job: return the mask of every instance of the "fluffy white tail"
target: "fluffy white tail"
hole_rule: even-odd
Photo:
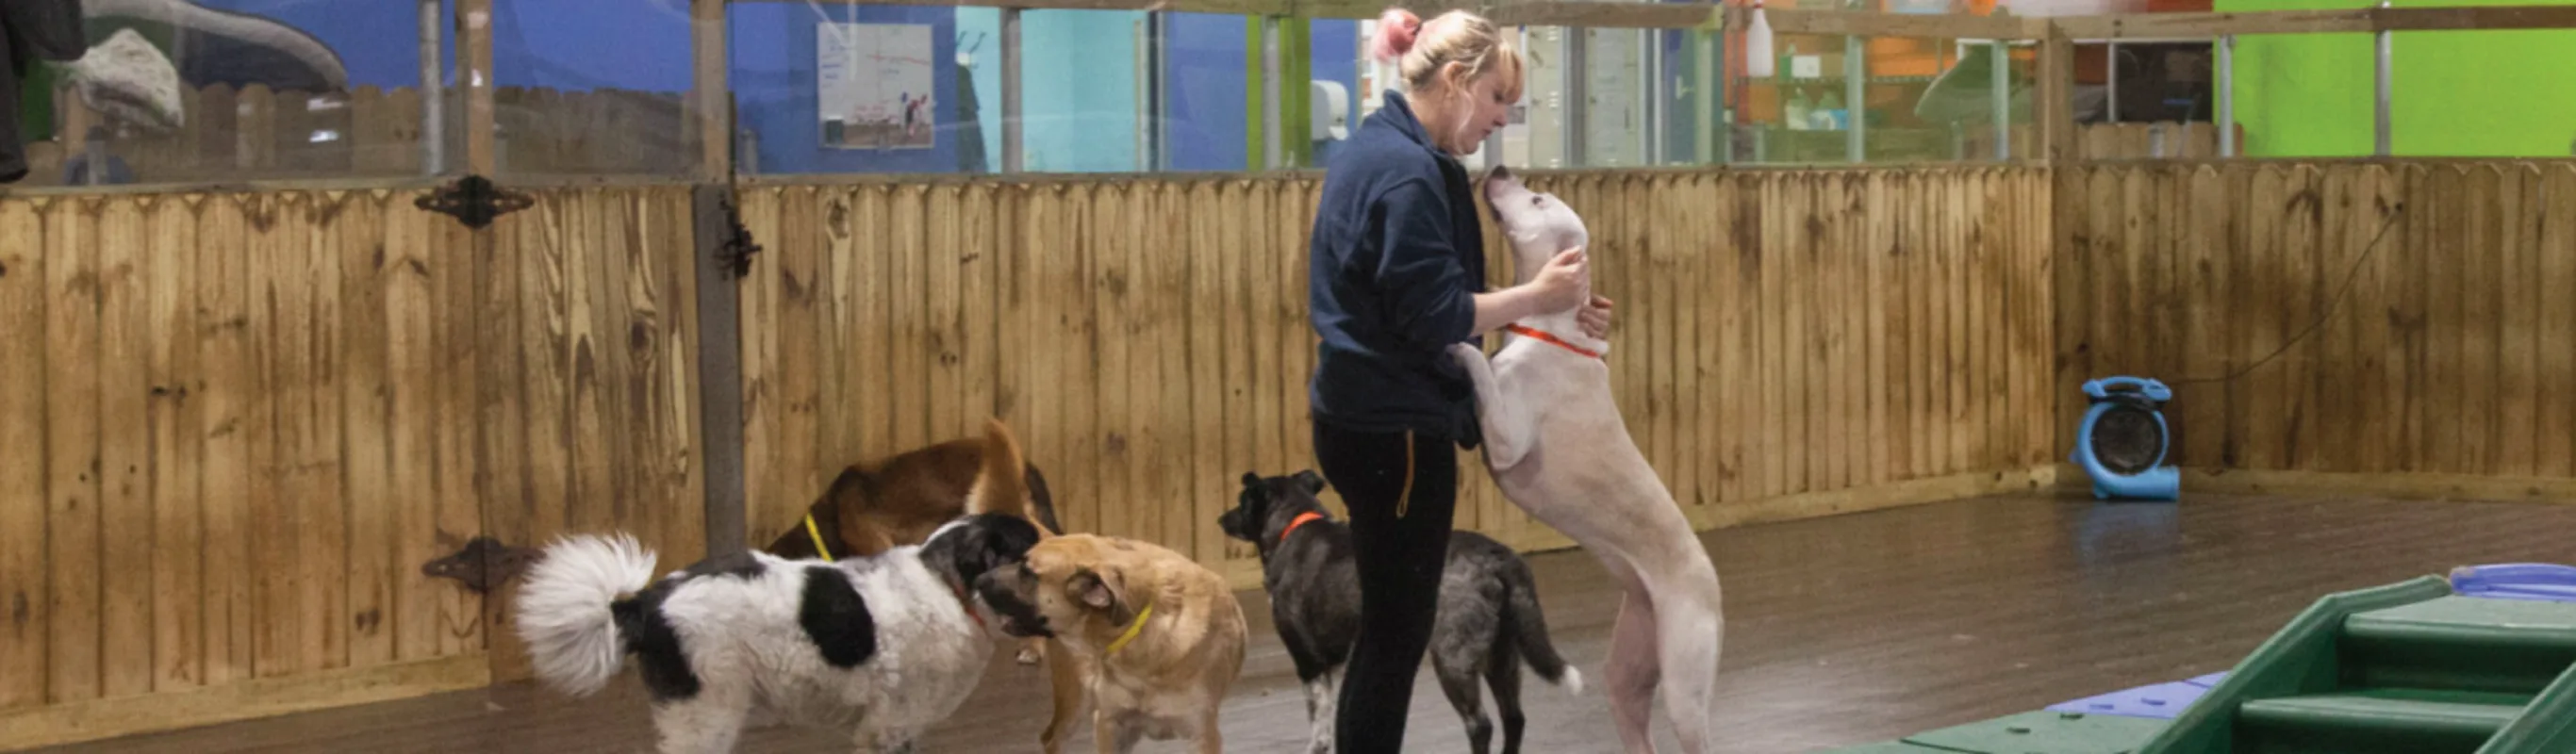
[[[559,540],[548,546],[516,597],[515,631],[527,643],[535,673],[542,682],[573,696],[588,696],[603,688],[622,669],[625,649],[612,605],[651,584],[656,556],[629,535],[620,534],[612,538],[588,534]]]

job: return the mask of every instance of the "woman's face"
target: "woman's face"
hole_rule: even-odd
[[[1492,67],[1466,84],[1463,93],[1444,98],[1450,106],[1438,115],[1446,123],[1429,123],[1436,139],[1445,139],[1439,146],[1445,151],[1461,156],[1473,153],[1494,132],[1506,124],[1510,107],[1518,98],[1518,70],[1507,62]]]

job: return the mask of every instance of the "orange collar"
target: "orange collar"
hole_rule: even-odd
[[[980,629],[988,628],[984,620],[974,608],[974,604],[967,594],[963,584],[957,584],[952,587],[963,608]]]
[[[1322,514],[1310,511],[1299,515],[1285,528],[1279,538],[1279,543],[1284,544],[1290,534],[1305,523],[1325,518]]]
[[[1575,345],[1550,333],[1517,324],[1508,324],[1504,329],[1514,334],[1552,344],[1588,358],[1603,359],[1602,353]]]

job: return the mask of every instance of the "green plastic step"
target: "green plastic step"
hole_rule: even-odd
[[[2261,704],[2287,698],[2340,693],[2360,684],[2353,680],[2356,659],[2362,668],[2381,665],[2428,674],[2446,673],[2447,659],[2441,653],[2421,651],[2421,642],[2358,642],[2345,633],[2350,617],[2425,603],[2454,595],[2446,578],[2427,576],[2398,583],[2325,595],[2263,642],[2222,680],[2143,747],[2140,754],[2273,754],[2336,751],[2336,746],[2351,744],[2344,754],[2410,751],[2403,747],[2391,749],[2365,736],[2353,741],[2319,740],[2342,737],[2317,734],[2303,726],[2255,726],[2247,718],[2265,711]],[[2299,722],[2305,712],[2294,703],[2287,709],[2274,709],[2285,722]],[[2455,745],[2442,740],[2419,754],[2432,754]],[[2418,660],[2412,664],[2378,662],[2390,658]],[[2381,658],[2352,657],[2377,650]]]
[[[2551,602],[2447,596],[2408,605],[2356,613],[2344,621],[2340,648],[2343,685],[2368,688],[2410,688],[2536,694],[2576,662],[2576,605]]]
[[[2483,738],[2493,736],[2521,713],[2529,698],[2511,695],[2470,692],[2372,689],[2247,701],[2239,709],[2245,724],[2252,725],[2396,733],[2415,732]]]
[[[2382,642],[2416,642],[2461,645],[2478,645],[2560,650],[2576,654],[2576,604],[2552,602],[2451,596],[2396,607],[2353,614],[2345,620],[2344,634],[2355,639]]]

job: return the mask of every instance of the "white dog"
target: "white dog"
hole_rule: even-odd
[[[1015,514],[978,514],[946,524],[921,545],[897,547],[875,557],[829,561],[785,559],[754,551],[714,558],[654,581],[654,556],[629,537],[581,536],[555,542],[534,567],[517,600],[517,631],[527,642],[538,678],[558,690],[584,697],[607,685],[631,654],[653,702],[653,716],[663,754],[730,752],[744,727],[774,720],[846,733],[860,752],[910,752],[920,734],[952,714],[975,689],[999,635],[987,629],[997,618],[966,588],[988,569],[1016,565],[1040,539],[1036,527]]]
[[[1671,495],[1630,437],[1611,393],[1610,372],[1603,359],[1608,343],[1583,335],[1573,310],[1523,319],[1508,328],[1515,336],[1490,361],[1473,345],[1453,345],[1452,355],[1468,370],[1477,392],[1486,460],[1506,498],[1572,539],[1600,559],[1625,590],[1604,675],[1618,733],[1628,752],[1653,752],[1648,719],[1660,686],[1667,714],[1686,753],[1710,752],[1710,730],[1723,628],[1719,579],[1711,560]],[[1483,186],[1499,227],[1512,247],[1518,279],[1527,283],[1554,254],[1588,244],[1588,232],[1574,211],[1552,195],[1531,191],[1498,166]]]

